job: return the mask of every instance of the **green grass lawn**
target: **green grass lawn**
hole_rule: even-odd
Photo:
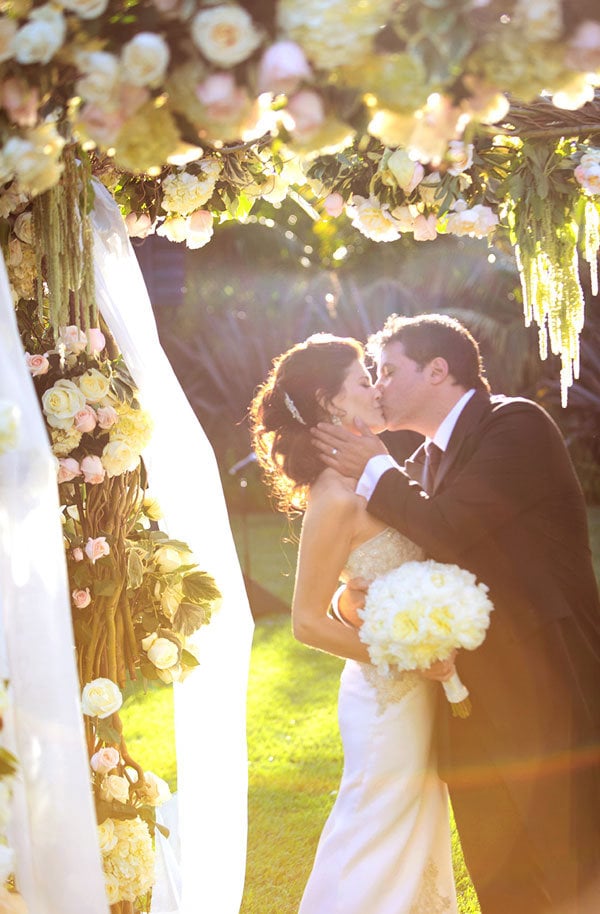
[[[249,805],[249,833],[246,887],[240,914],[295,914],[310,868],[320,831],[334,800],[343,762],[337,725],[336,698],[342,661],[299,645],[292,637],[287,614],[263,617],[257,622],[251,661],[248,698]],[[176,771],[173,742],[172,692],[169,688],[153,687],[145,694],[140,690],[131,690],[124,703],[123,718],[131,754],[148,770],[153,770],[176,788]],[[291,600],[295,562],[295,545],[290,541],[288,522],[276,515],[249,515],[245,532],[240,518],[234,518],[233,527],[241,562],[249,560],[251,576],[283,600]],[[461,914],[478,914],[479,909],[455,840],[455,862]],[[589,512],[596,571],[600,581],[600,506]]]

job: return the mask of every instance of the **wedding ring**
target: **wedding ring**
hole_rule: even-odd
[[[336,448],[332,448],[332,456],[336,456],[338,453],[338,449]]]

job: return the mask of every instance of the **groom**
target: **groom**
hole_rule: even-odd
[[[312,432],[325,464],[359,480],[357,492],[367,498],[369,512],[423,547],[428,557],[469,569],[488,586],[495,606],[486,640],[477,651],[458,653],[457,665],[461,678],[470,690],[473,709],[469,719],[452,718],[446,702],[441,715],[441,769],[448,786],[466,860],[484,914],[586,914],[600,911],[600,608],[591,560],[583,496],[560,433],[548,415],[532,401],[490,395],[476,342],[459,322],[439,314],[407,318],[392,316],[368,345],[376,360],[384,413],[389,430],[412,429],[426,436],[425,444],[400,469],[381,442],[364,427],[357,436],[340,427],[322,424]],[[340,613],[358,594],[347,589],[340,601]]]

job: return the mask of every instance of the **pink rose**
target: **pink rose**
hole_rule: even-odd
[[[302,90],[290,98],[287,109],[294,122],[293,135],[301,139],[308,138],[320,128],[325,119],[324,105],[320,95],[313,91],[307,90]]]
[[[420,213],[415,219],[413,231],[415,241],[427,241],[434,240],[437,236],[437,220],[435,214],[431,214],[426,217]]]
[[[95,485],[103,482],[105,477],[105,469],[102,464],[100,457],[96,456],[88,455],[81,461],[81,470],[84,476],[85,483]]]
[[[105,336],[99,328],[91,328],[86,331],[88,346],[91,352],[96,353],[101,352],[104,348],[106,344]]]
[[[81,475],[81,470],[77,461],[73,458],[59,458],[58,482],[61,483],[67,482]]]
[[[189,227],[191,232],[196,233],[202,233],[211,230],[213,226],[213,215],[210,211],[204,210],[196,210],[190,217]]]
[[[211,121],[220,122],[230,122],[240,118],[248,104],[248,95],[244,89],[236,85],[233,74],[225,72],[218,72],[212,74],[196,87],[196,96],[205,108],[207,116]]]
[[[129,237],[136,238],[145,238],[154,231],[151,218],[148,213],[142,213],[138,214],[134,212],[130,212],[125,219],[125,223]]]
[[[25,357],[27,366],[32,376],[35,377],[43,375],[47,373],[49,368],[49,361],[45,355],[32,355],[26,352]]]
[[[95,538],[89,538],[85,546],[85,553],[92,563],[93,564],[101,558],[109,555],[110,551],[110,547],[106,540],[106,537],[102,536]]]
[[[78,562],[83,560],[84,556],[83,550],[79,547],[73,547],[71,554],[74,561]]]
[[[327,196],[324,202],[324,208],[328,215],[336,219],[344,210],[344,200],[340,193],[334,192]]]
[[[91,597],[89,587],[84,589],[77,589],[72,592],[72,598],[74,606],[79,609],[85,609],[91,602]]]
[[[102,407],[99,407],[96,411],[97,422],[99,427],[104,430],[111,428],[115,423],[117,421],[118,415],[115,409],[110,406],[106,406]]]
[[[293,41],[282,40],[275,43],[266,50],[259,64],[258,77],[258,92],[271,92],[275,95],[280,94],[290,95],[295,91],[302,80],[311,78],[312,72],[301,47]]]
[[[103,747],[91,756],[90,763],[91,767],[96,773],[104,775],[107,774],[119,765],[120,757],[119,751],[113,747]]]
[[[115,142],[118,135],[126,120],[124,113],[120,111],[108,111],[97,104],[86,103],[80,111],[78,116],[79,122],[90,139],[102,146],[109,146]]]
[[[7,113],[11,121],[21,127],[34,127],[37,121],[39,102],[39,90],[35,87],[30,87],[25,80],[12,77],[6,80],[0,85],[0,103]]]
[[[82,433],[88,433],[93,431],[97,423],[97,418],[94,409],[87,404],[83,409],[77,412],[74,417],[74,426],[76,430]]]

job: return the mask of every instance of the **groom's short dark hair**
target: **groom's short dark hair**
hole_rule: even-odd
[[[401,342],[407,357],[423,367],[437,357],[442,357],[446,360],[450,374],[457,383],[466,389],[472,388],[489,391],[489,383],[485,377],[484,368],[477,341],[459,321],[447,315],[437,314],[426,314],[409,317],[399,316],[393,313],[386,321],[382,330],[370,337],[367,344],[367,352],[374,357],[391,342]]]

